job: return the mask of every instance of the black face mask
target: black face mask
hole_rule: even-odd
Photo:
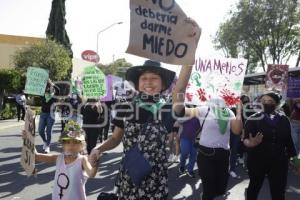
[[[274,112],[276,108],[276,105],[274,104],[263,104],[264,111],[266,114],[270,114]]]

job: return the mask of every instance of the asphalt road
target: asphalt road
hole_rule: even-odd
[[[20,156],[22,141],[20,134],[21,127],[0,128],[0,199],[11,200],[46,200],[51,199],[51,195],[55,166],[43,163],[37,163],[36,165],[39,171],[37,177],[27,177],[20,164]],[[118,147],[104,155],[102,158],[96,178],[87,180],[86,189],[88,199],[96,199],[100,192],[112,192],[114,189],[114,184],[118,170],[123,145],[119,145]],[[178,169],[177,164],[172,164],[169,170],[169,190],[170,192],[169,199],[184,200],[184,199],[195,200],[199,200],[201,191],[201,181],[199,177],[191,178],[185,175],[178,176]],[[237,173],[241,175],[241,179],[229,179],[228,194],[224,197],[217,198],[219,200],[240,200],[244,199],[244,191],[248,184],[248,179],[247,174],[243,168],[239,165]],[[288,184],[286,196],[286,200],[300,200],[300,176],[290,171],[288,179]],[[60,151],[56,142],[60,133],[60,126],[57,122],[54,127],[53,136],[53,143],[51,151]],[[266,180],[260,194],[259,200],[267,200],[271,199],[269,194],[268,181]],[[42,139],[37,135],[36,142],[38,151],[42,149]]]

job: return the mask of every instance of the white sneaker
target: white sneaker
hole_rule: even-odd
[[[46,152],[44,153],[49,153],[50,151],[50,146],[46,146],[44,151]]]
[[[180,161],[180,160],[179,156],[175,156],[174,154],[174,161],[175,163],[179,163]]]
[[[45,150],[47,146],[47,145],[46,141],[45,143],[44,141],[43,150]]]
[[[239,177],[234,171],[230,171],[229,173],[232,178],[239,178]]]
[[[174,160],[175,155],[174,154],[170,154],[168,159],[169,160],[167,161],[172,163]]]

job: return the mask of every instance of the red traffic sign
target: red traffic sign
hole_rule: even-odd
[[[82,59],[88,61],[92,62],[97,63],[100,61],[100,57],[99,56],[95,51],[90,50],[87,50],[83,51],[81,55]]]

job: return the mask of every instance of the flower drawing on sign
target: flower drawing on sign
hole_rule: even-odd
[[[206,93],[205,89],[200,88],[200,89],[197,90],[198,96],[199,96],[199,100],[203,102],[207,101]]]
[[[186,93],[186,97],[189,102],[191,102],[193,98],[193,94],[191,93]]]
[[[239,81],[237,82],[235,82],[234,85],[234,90],[238,91],[239,90],[241,89],[242,85],[243,84]]]
[[[232,92],[227,89],[222,89],[221,94],[221,96],[224,100],[226,104],[226,105],[231,106],[237,104],[240,100],[240,98],[239,97],[235,95],[236,94]]]
[[[193,84],[194,83],[197,87],[201,87],[201,83],[200,78],[201,80],[201,76],[198,72],[194,72],[191,76],[191,80]]]

